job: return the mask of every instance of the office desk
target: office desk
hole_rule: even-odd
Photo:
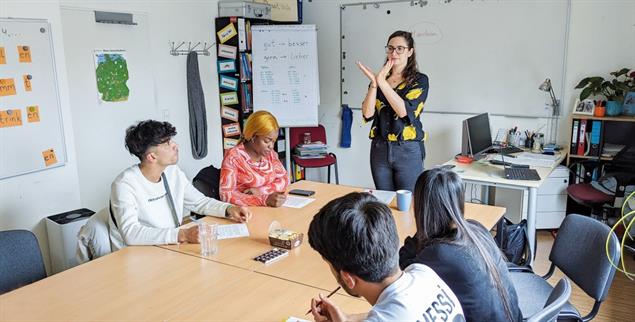
[[[248,224],[250,236],[246,238],[239,238],[219,241],[219,250],[217,254],[204,258],[222,263],[314,287],[327,291],[331,291],[339,285],[331,273],[329,267],[319,254],[308,245],[307,233],[311,220],[321,207],[334,198],[341,196],[353,191],[361,191],[361,188],[307,181],[300,181],[290,185],[289,189],[298,189],[311,190],[317,192],[311,197],[317,199],[302,209],[287,208],[255,207],[250,208],[254,216]],[[271,249],[268,238],[269,225],[274,221],[280,222],[281,227],[304,233],[303,245],[291,250],[289,256],[268,265],[257,262],[251,258]],[[466,218],[478,221],[490,230],[501,219],[505,212],[505,208],[492,206],[473,204],[466,204]],[[406,213],[397,210],[393,200],[392,208],[401,244],[407,236],[413,235],[416,231],[416,225],[412,209]],[[165,245],[160,247],[201,257],[199,244],[181,244],[179,245]],[[227,220],[214,217],[205,217],[204,220],[221,224],[228,224]],[[340,290],[340,294],[345,294],[344,290]]]
[[[535,229],[537,205],[537,191],[551,173],[566,157],[566,153],[561,153],[551,167],[530,167],[537,171],[540,176],[541,180],[537,181],[523,180],[509,180],[504,177],[504,170],[502,166],[490,164],[486,161],[477,161],[470,164],[459,163],[453,159],[443,165],[454,165],[453,170],[462,178],[465,183],[477,184],[493,188],[497,187],[514,189],[528,192],[528,200],[527,223],[528,239],[531,250],[535,257]],[[533,258],[531,258],[529,263],[533,262]],[[509,161],[513,163],[513,158]]]
[[[322,290],[238,268],[152,246],[129,247],[0,296],[0,321],[146,321],[189,320],[228,321],[245,320],[282,321],[290,316],[303,317],[310,304],[310,299],[317,296]],[[336,294],[331,298],[347,312],[366,312],[371,306],[362,299]]]

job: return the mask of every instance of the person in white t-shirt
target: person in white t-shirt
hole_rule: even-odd
[[[315,321],[449,321],[461,322],[465,320],[461,306],[456,296],[441,278],[430,268],[422,264],[414,264],[402,271],[399,267],[399,239],[394,219],[390,209],[370,194],[355,192],[333,200],[323,207],[314,217],[309,228],[308,237],[311,247],[317,251],[329,265],[333,274],[341,287],[350,295],[364,298],[373,306],[369,312],[358,314],[348,314],[342,311],[328,298],[321,294],[311,301],[311,310]]]
[[[235,206],[205,196],[195,188],[176,164],[178,160],[178,145],[171,138],[176,135],[176,130],[170,123],[146,120],[130,127],[126,130],[125,144],[129,152],[140,159],[140,163],[129,167],[116,177],[111,186],[109,231],[113,251],[129,245],[153,245],[183,243],[198,243],[198,227],[179,228],[182,221],[184,208],[200,214],[222,217],[238,222],[244,222],[250,219],[251,213],[247,208]]]

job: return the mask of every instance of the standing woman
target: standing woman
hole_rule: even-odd
[[[381,70],[376,74],[361,62],[357,62],[358,67],[369,78],[370,82],[367,94],[362,104],[362,111],[365,121],[373,121],[369,136],[372,141],[370,155],[371,170],[376,189],[393,191],[401,189],[413,190],[416,179],[423,170],[423,160],[425,156],[424,140],[426,136],[419,118],[428,94],[429,85],[427,76],[418,71],[413,38],[411,32],[397,31],[390,35],[386,48],[387,55],[385,64]]]

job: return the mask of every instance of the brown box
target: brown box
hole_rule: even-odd
[[[269,233],[269,239],[271,246],[278,247],[287,249],[291,249],[297,247],[302,244],[303,237],[303,233],[297,233],[293,231],[285,229],[276,229]]]

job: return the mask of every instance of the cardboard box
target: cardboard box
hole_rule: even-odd
[[[302,242],[303,238],[303,234],[295,232],[290,230],[284,229],[276,229],[269,233],[269,239],[271,246],[278,247],[287,249],[291,249],[300,246]]]

